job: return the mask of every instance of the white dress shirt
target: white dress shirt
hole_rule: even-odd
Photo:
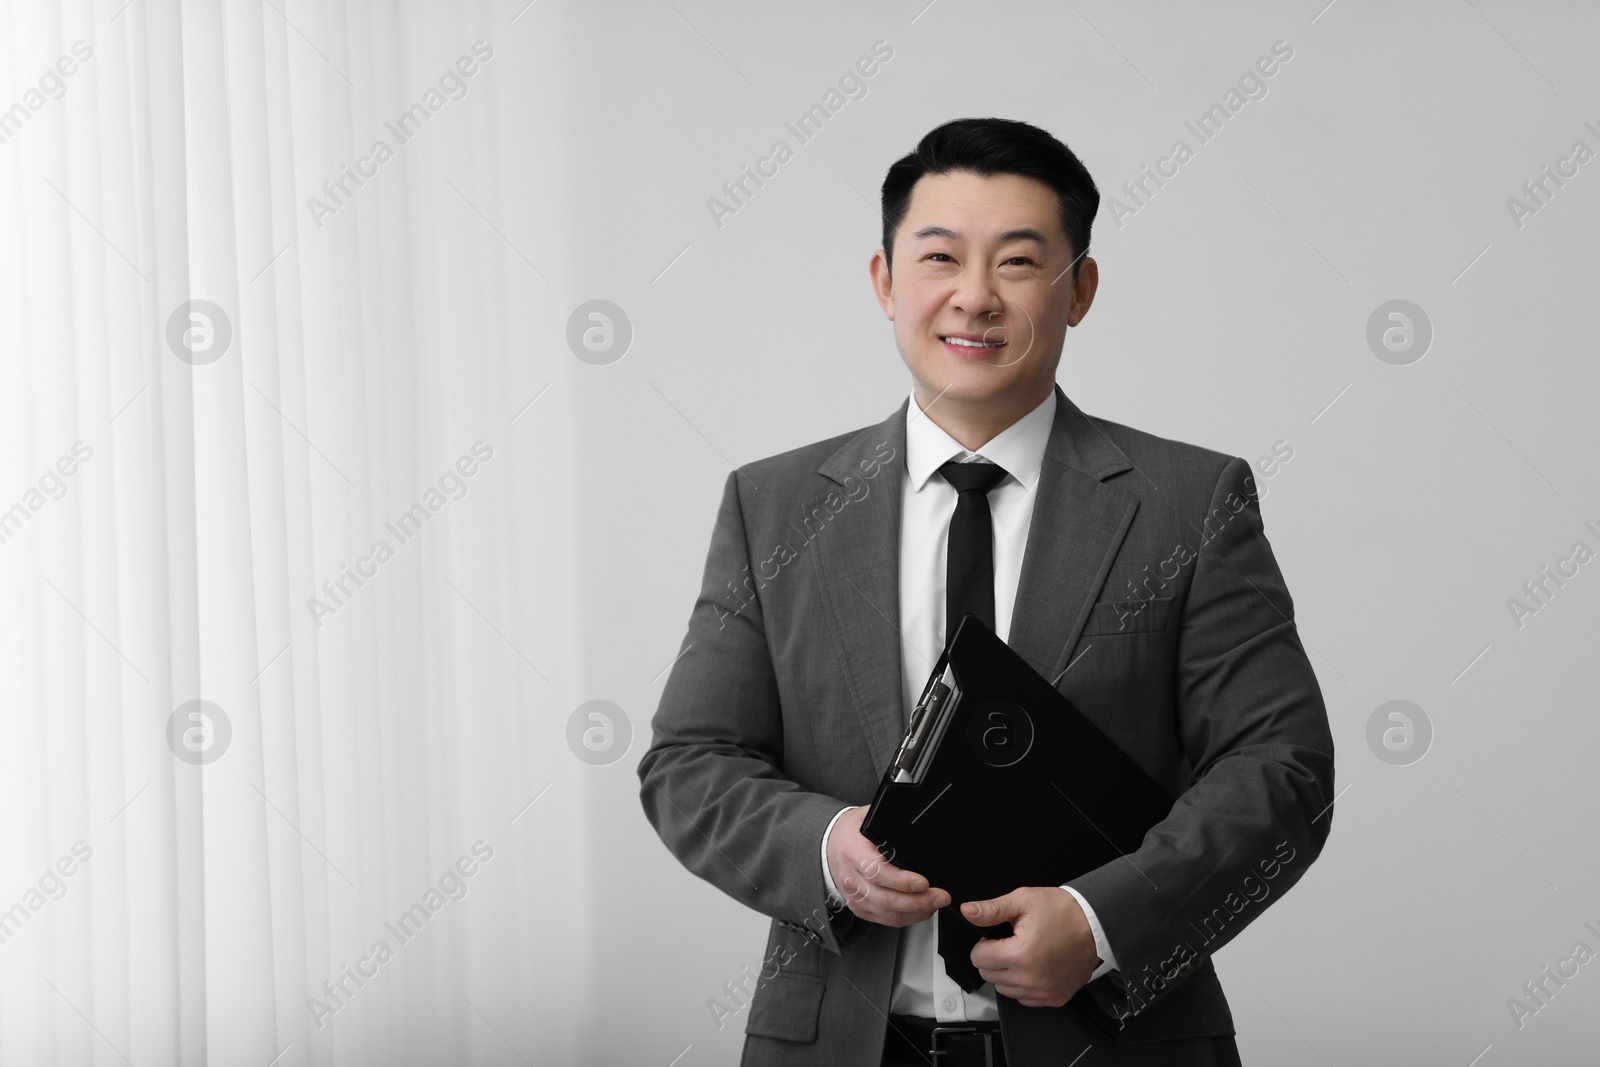
[[[946,564],[949,530],[958,492],[936,472],[946,461],[997,463],[1008,475],[988,494],[994,535],[995,633],[1008,637],[1040,472],[1057,405],[1054,390],[1044,401],[975,452],[969,452],[922,412],[913,395],[909,404],[903,484],[899,571],[903,721],[908,724],[916,701],[945,644]],[[990,981],[968,994],[948,975],[937,949],[937,915],[904,929],[900,944],[890,1011],[949,1023],[998,1020],[995,987]],[[1076,890],[1063,886],[1079,903],[1089,923],[1101,963],[1091,980],[1117,967],[1093,908]],[[821,853],[825,885],[836,909],[843,904],[827,866],[827,836],[846,807],[836,814],[824,834]]]

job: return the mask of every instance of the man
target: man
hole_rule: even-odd
[[[745,1020],[744,1064],[922,1064],[1238,1064],[1232,1018],[1210,958],[1298,879],[1319,853],[1331,826],[1333,747],[1321,693],[1294,626],[1292,602],[1265,537],[1251,469],[1243,460],[1088,417],[1054,384],[1066,332],[1087,314],[1098,286],[1097,263],[1085,255],[1100,194],[1076,155],[1045,131],[1015,121],[970,118],[939,126],[891,168],[883,186],[883,246],[870,260],[871,279],[914,383],[912,397],[883,423],[753,463],[728,476],[698,599],[639,768],[645,812],[669,848],[690,870],[774,920]],[[969,605],[1176,799],[1136,852],[1059,886],[1031,886],[957,910],[946,891],[882,858],[858,830],[950,626]],[[976,928],[1005,922],[1013,936],[976,941]],[[1018,812],[1048,834],[1051,812]]]

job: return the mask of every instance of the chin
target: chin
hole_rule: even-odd
[[[928,363],[930,373],[926,376],[929,381],[940,381],[951,386],[951,392],[1004,392],[1014,384],[1018,376],[1016,366],[1004,366],[1004,357],[994,357],[993,361],[957,361],[942,355]]]
[[[970,404],[984,403],[998,398],[1007,392],[1006,383],[996,381],[994,376],[975,375],[971,373],[975,368],[962,368],[963,372],[943,379],[945,384],[934,384],[940,379],[930,378],[931,396],[938,396],[941,402],[956,402]]]

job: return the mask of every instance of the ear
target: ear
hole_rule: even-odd
[[[877,249],[869,261],[869,271],[875,296],[886,317],[892,321],[894,316],[893,283],[886,254],[882,249]]]
[[[1098,265],[1092,257],[1085,256],[1078,265],[1078,276],[1073,287],[1073,295],[1067,318],[1068,327],[1076,327],[1087,314],[1093,302],[1098,286]]]

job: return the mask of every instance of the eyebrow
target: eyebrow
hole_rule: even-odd
[[[1000,244],[1018,240],[1031,240],[1043,246],[1048,246],[1048,240],[1042,232],[1032,227],[1018,227],[1003,232],[998,237]],[[960,241],[961,235],[944,226],[932,225],[920,229],[912,235],[915,240],[922,240],[932,237],[941,237]]]

